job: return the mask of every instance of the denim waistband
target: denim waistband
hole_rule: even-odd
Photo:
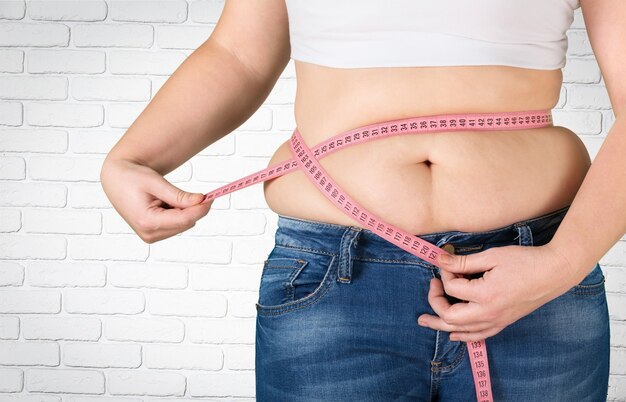
[[[350,251],[356,258],[413,263],[433,269],[434,265],[400,248],[372,231],[356,226],[350,226],[316,221],[278,214],[278,227],[275,234],[275,245],[293,247],[318,252],[335,254],[339,252],[342,239],[347,235],[354,237],[354,250]],[[445,244],[450,244],[456,248],[455,254],[470,254],[490,247],[516,244],[540,246],[549,242],[569,208],[570,205],[537,217],[519,221],[493,230],[469,232],[451,230],[417,235],[418,237],[439,247]]]

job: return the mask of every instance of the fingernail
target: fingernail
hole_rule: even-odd
[[[439,257],[439,261],[443,264],[449,264],[452,260],[452,258],[448,255],[443,254]]]
[[[418,318],[418,324],[422,326],[424,326],[426,322],[427,321],[423,318],[422,317]]]

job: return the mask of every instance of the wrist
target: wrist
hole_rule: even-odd
[[[582,281],[588,273],[588,267],[582,266],[572,259],[569,253],[561,247],[550,242],[541,246],[545,250],[548,257],[547,265],[549,270],[554,273],[552,291],[550,295],[551,299],[561,295]]]

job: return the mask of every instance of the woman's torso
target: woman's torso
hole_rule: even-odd
[[[585,146],[575,133],[561,125],[539,128],[496,131],[465,131],[426,133],[388,137],[344,148],[320,159],[320,163],[343,189],[366,209],[387,222],[415,235],[450,230],[473,231],[489,230],[556,210],[571,203],[591,163]],[[543,70],[493,65],[483,66],[399,67],[371,68],[333,68],[295,60],[297,89],[294,107],[296,124],[306,144],[311,147],[342,132],[365,125],[384,121],[435,114],[497,112],[552,109],[558,102],[562,81],[561,69]],[[329,201],[301,171],[298,170],[264,182],[264,193],[267,204],[276,214],[345,225],[362,226]],[[286,140],[273,154],[267,166],[291,159],[289,144]]]

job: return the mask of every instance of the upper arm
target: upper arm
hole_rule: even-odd
[[[207,42],[214,42],[233,53],[246,67],[250,71],[261,80],[276,80],[289,61],[290,57],[290,44],[287,13],[285,0],[265,0],[261,1],[239,0],[226,0],[222,13],[212,33]]]
[[[581,9],[591,46],[601,71],[613,109],[613,113],[617,117],[619,113],[626,111],[626,0],[580,0]]]

